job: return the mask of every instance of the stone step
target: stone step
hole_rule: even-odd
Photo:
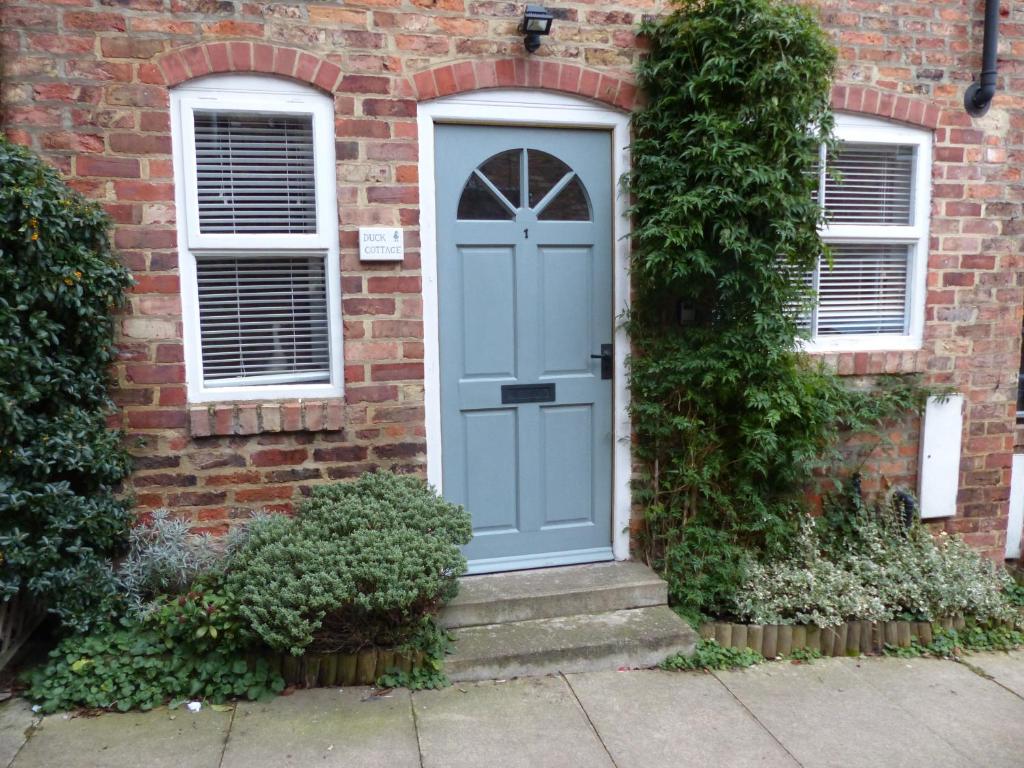
[[[626,609],[664,605],[667,601],[667,585],[649,568],[640,562],[622,561],[463,577],[460,581],[459,595],[441,612],[440,622],[446,629],[585,614],[602,613]]]
[[[445,672],[452,681],[468,681],[542,675],[560,672],[567,673],[651,667],[675,653],[692,653],[697,640],[695,631],[668,607],[664,605],[591,614],[582,614],[454,629],[455,652],[445,660]]]

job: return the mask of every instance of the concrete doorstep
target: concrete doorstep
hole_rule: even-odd
[[[953,767],[1021,768],[1024,761],[1024,653],[971,655],[969,665],[940,660],[876,658],[818,660],[811,664],[769,663],[746,670],[707,674],[653,670],[596,672],[457,684],[441,691],[383,691],[358,687],[301,691],[263,703],[241,703],[220,711],[207,707],[195,715],[182,709],[94,717],[50,716],[33,729],[33,715],[23,700],[0,705],[0,768],[303,768],[314,766],[364,768],[741,768]]]

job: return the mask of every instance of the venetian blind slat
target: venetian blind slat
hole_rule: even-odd
[[[254,113],[208,112],[195,111],[194,118],[199,229],[203,234],[310,234],[316,232],[316,198],[312,115],[262,115]]]
[[[246,384],[330,381],[330,364],[326,256],[325,252],[298,252],[293,254],[205,255],[197,257],[197,274],[204,381],[210,387]]]

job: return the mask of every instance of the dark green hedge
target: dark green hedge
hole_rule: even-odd
[[[109,222],[101,209],[67,187],[54,169],[23,148],[0,139],[0,599],[7,599],[23,589],[45,602],[70,628],[84,628],[114,587],[108,559],[123,544],[129,521],[128,506],[114,495],[130,467],[119,433],[106,427],[112,404],[108,395],[109,369],[115,357],[113,313],[121,303],[131,275],[112,255],[107,234]]]

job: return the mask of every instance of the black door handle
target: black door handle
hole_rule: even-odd
[[[600,354],[593,354],[589,356],[593,359],[601,359],[601,379],[606,380],[612,378],[612,368],[613,360],[612,356],[613,344],[602,344]]]

